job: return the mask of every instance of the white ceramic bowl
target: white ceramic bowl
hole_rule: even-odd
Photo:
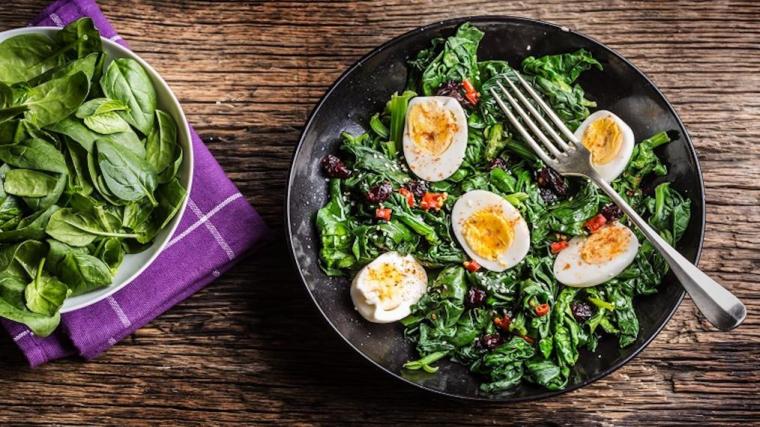
[[[189,195],[192,184],[193,155],[189,125],[180,104],[168,85],[150,65],[133,52],[116,43],[102,37],[103,51],[108,55],[108,59],[119,58],[131,58],[140,63],[150,77],[157,93],[158,107],[172,116],[178,125],[178,141],[184,152],[183,164],[179,173],[179,179]],[[178,213],[168,226],[158,234],[152,245],[144,251],[138,254],[126,255],[124,260],[113,280],[112,284],[107,287],[85,294],[68,298],[61,309],[62,314],[80,309],[101,301],[124,287],[141,274],[157,257],[169,242],[183,215],[186,208],[188,197],[186,197]],[[29,27],[0,32],[0,42],[18,35],[35,33],[51,36],[61,29],[57,27]]]

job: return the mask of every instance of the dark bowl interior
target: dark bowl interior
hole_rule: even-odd
[[[604,65],[604,71],[590,71],[583,74],[580,82],[590,98],[598,103],[598,107],[613,111],[631,126],[638,141],[660,130],[676,129],[681,131],[682,138],[664,147],[662,153],[669,167],[669,175],[664,178],[693,201],[693,213],[687,232],[677,248],[690,260],[696,262],[700,253],[704,228],[703,182],[695,152],[683,125],[664,96],[643,74],[618,54],[586,36],[543,22],[507,17],[477,17],[440,22],[407,33],[374,50],[347,71],[330,89],[312,113],[295,153],[290,174],[287,203],[288,238],[296,266],[310,295],[331,326],[358,352],[391,375],[428,390],[456,397],[508,401],[536,399],[560,393],[525,384],[512,390],[496,395],[480,393],[476,378],[463,366],[448,362],[440,363],[441,368],[436,375],[401,370],[403,363],[416,357],[412,345],[403,339],[401,324],[380,325],[366,322],[355,311],[350,300],[347,279],[329,279],[318,267],[319,238],[314,223],[315,212],[327,202],[327,184],[318,164],[323,155],[336,151],[340,131],[362,132],[372,114],[381,110],[393,92],[403,90],[407,76],[405,60],[427,46],[432,38],[451,35],[461,22],[470,21],[486,32],[478,53],[480,59],[506,59],[515,67],[525,56],[561,53],[583,48],[588,50]],[[676,279],[668,274],[657,295],[636,299],[636,306],[641,328],[638,340],[626,349],[619,349],[615,339],[602,339],[596,354],[582,353],[567,390],[580,387],[604,376],[621,366],[642,350],[658,333],[676,310],[684,294]]]

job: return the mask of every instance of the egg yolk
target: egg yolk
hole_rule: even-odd
[[[593,264],[598,264],[607,262],[624,252],[629,245],[631,238],[630,234],[624,229],[620,227],[610,226],[606,226],[593,233],[585,241],[582,246],[580,253],[581,257],[586,263]]]
[[[373,292],[382,305],[384,310],[392,310],[400,305],[402,293],[399,289],[403,286],[404,274],[396,268],[395,264],[387,263],[383,263],[375,267],[369,268],[368,273],[368,281],[371,287],[371,292]]]
[[[501,208],[497,207],[489,207],[476,212],[469,217],[462,225],[462,233],[468,245],[476,254],[485,259],[493,261],[497,260],[500,254],[510,247],[514,236],[514,223],[506,219]]]
[[[415,145],[421,149],[433,155],[440,155],[446,151],[452,143],[455,133],[459,130],[454,113],[444,108],[437,102],[416,103],[408,110],[409,122],[410,136]]]
[[[619,126],[612,117],[606,116],[592,122],[586,129],[583,135],[582,142],[585,147],[591,152],[592,162],[597,165],[602,165],[610,162],[617,156],[622,146],[623,135]]]

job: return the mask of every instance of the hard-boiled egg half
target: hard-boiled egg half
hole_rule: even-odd
[[[350,294],[355,307],[360,314],[370,322],[379,323],[388,323],[400,320],[409,315],[411,311],[411,306],[418,302],[427,290],[427,275],[423,267],[411,255],[403,256],[397,252],[388,252],[379,256],[359,271],[352,282]]]
[[[612,181],[622,173],[631,157],[634,145],[634,136],[630,127],[621,119],[612,112],[604,110],[599,110],[588,116],[580,125],[574,134],[591,153],[591,161],[592,165],[603,179],[608,182]]]
[[[615,277],[628,267],[633,261],[638,251],[639,245],[638,239],[630,229],[622,224],[615,222],[604,226],[589,236],[581,236],[571,239],[568,246],[560,252],[555,260],[553,271],[558,281],[568,286],[575,287],[589,287],[603,283]]]
[[[472,190],[459,197],[452,210],[452,225],[455,236],[468,255],[479,264],[488,270],[500,272],[512,267],[519,263],[527,254],[530,246],[530,233],[527,225],[520,213],[514,206],[497,194],[483,190]]]
[[[451,176],[459,168],[463,161],[468,138],[467,119],[461,106],[455,98],[443,96],[433,96],[429,97],[415,97],[409,103],[406,115],[405,129],[403,135],[403,147],[404,155],[411,171],[420,178],[429,181],[441,181]]]

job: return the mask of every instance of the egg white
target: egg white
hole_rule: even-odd
[[[621,174],[625,169],[631,157],[635,142],[633,132],[630,127],[625,122],[612,112],[605,110],[598,110],[587,117],[579,126],[575,132],[575,137],[582,141],[585,132],[589,125],[598,119],[608,116],[612,118],[619,127],[622,135],[622,141],[620,150],[612,161],[602,165],[591,164],[604,181],[611,182]]]
[[[427,290],[427,275],[425,269],[410,255],[403,256],[396,252],[388,252],[381,255],[361,269],[353,279],[350,291],[351,298],[356,309],[366,320],[375,323],[388,323],[400,320],[407,316],[411,313],[411,306],[417,303]],[[385,263],[392,269],[399,280],[391,280],[385,283],[382,279],[388,280],[388,277],[376,278],[377,274]],[[390,298],[383,300],[378,293],[382,287],[387,287]]]
[[[459,197],[452,210],[452,227],[455,235],[460,244],[468,255],[485,269],[498,272],[504,271],[515,266],[527,255],[530,247],[530,233],[526,222],[518,210],[504,198],[494,193],[483,190],[472,190]],[[504,214],[504,218],[508,221],[514,222],[513,237],[510,246],[497,256],[496,260],[486,259],[476,253],[468,244],[464,234],[463,225],[469,217],[481,210],[492,206],[499,207]]]
[[[634,233],[625,225],[615,222],[604,227],[617,227],[620,232],[627,233],[631,239],[623,251],[608,261],[600,263],[588,263],[581,257],[581,251],[588,237],[584,236],[575,237],[569,241],[569,245],[558,254],[553,267],[554,275],[559,282],[571,287],[591,287],[611,280],[627,268],[634,260],[639,248],[639,242]]]
[[[443,96],[432,96],[428,97],[414,97],[409,103],[407,111],[410,111],[415,104],[434,103],[443,109],[452,113],[457,130],[449,147],[442,153],[437,155],[421,148],[413,140],[410,133],[410,115],[407,113],[403,138],[403,150],[405,158],[411,171],[420,178],[433,182],[445,180],[456,172],[463,162],[468,139],[468,130],[467,119],[461,106],[455,98]]]

